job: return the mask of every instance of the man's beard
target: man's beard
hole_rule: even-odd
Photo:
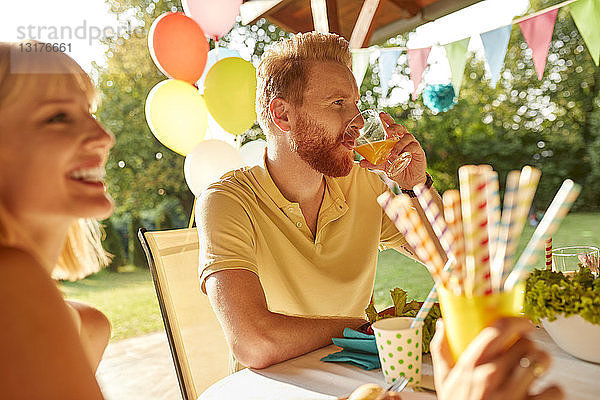
[[[339,147],[343,138],[339,137],[331,139],[327,138],[327,128],[309,117],[299,116],[295,131],[291,132],[292,148],[300,157],[304,161],[313,169],[327,176],[334,177],[341,177],[349,174],[353,165],[353,153],[350,151],[342,151]]]

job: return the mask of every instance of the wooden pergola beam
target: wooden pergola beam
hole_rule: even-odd
[[[380,4],[380,0],[365,0],[353,29],[350,39],[350,47],[353,49],[361,48],[369,31],[374,16]]]
[[[254,22],[268,12],[272,12],[276,10],[277,6],[281,7],[287,0],[264,0],[260,1],[247,1],[240,5],[240,11],[241,21],[243,25],[246,25]]]
[[[364,48],[369,47],[369,45],[371,41],[372,35],[374,34],[375,30],[375,24],[371,23],[369,27],[369,29],[363,41],[362,46]],[[373,19],[377,18],[382,11],[384,3],[388,0],[380,0],[379,4],[377,8],[373,17]]]
[[[315,29],[321,31],[329,31],[350,39],[351,48],[367,47],[374,44],[378,44],[402,32],[407,32],[423,24],[483,0],[350,0],[277,0],[244,0],[240,10],[243,24],[252,23],[263,17],[290,32],[309,31]],[[315,13],[311,19],[311,12],[314,7]],[[321,17],[315,18],[319,12]],[[427,4],[424,8],[420,4]]]
[[[327,8],[327,4],[326,0],[311,0],[311,7],[314,29],[316,31],[322,33],[328,33],[330,28],[329,27],[328,15]]]
[[[437,19],[479,2],[482,0],[440,0],[421,9],[414,17],[406,19],[402,19],[387,25],[381,27],[373,32],[369,42],[365,44],[365,47],[375,44],[381,43],[399,32],[407,32],[412,30],[419,26]]]
[[[339,19],[338,9],[337,4],[337,0],[327,0],[326,5],[327,3],[327,15],[329,27],[329,31],[338,35],[342,36],[341,29],[341,25]]]

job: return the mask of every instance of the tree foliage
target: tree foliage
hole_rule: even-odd
[[[502,185],[507,172],[527,164],[538,166],[543,172],[536,200],[538,209],[545,209],[563,179],[569,177],[585,186],[575,207],[600,210],[600,71],[595,65],[568,11],[564,8],[559,12],[543,79],[538,82],[530,52],[517,25],[513,27],[502,76],[496,88],[489,87],[489,75],[481,56],[471,56],[467,65],[459,99],[454,109],[438,115],[423,106],[421,98],[384,108],[416,135],[426,150],[430,169],[440,190],[457,187],[457,167],[467,163],[490,163],[500,174]],[[152,135],[145,121],[144,106],[148,92],[155,84],[166,79],[153,64],[147,48],[147,33],[153,21],[165,11],[181,11],[180,1],[130,0],[106,0],[120,20],[131,21],[133,31],[118,38],[107,40],[106,66],[98,66],[98,83],[104,99],[98,117],[117,137],[107,168],[109,189],[118,204],[115,220],[150,224],[162,228],[184,226],[191,211],[193,196],[186,186],[183,175],[183,157],[165,148]],[[245,50],[241,54],[256,65],[266,46],[289,34],[264,20],[243,27],[238,23],[221,41],[221,45]],[[363,106],[386,106],[381,95],[376,71],[377,65],[368,70],[361,89]],[[409,73],[406,54],[400,58],[396,75],[406,84]],[[556,0],[533,0],[531,12],[555,4]],[[243,142],[263,136],[256,126],[241,137]],[[406,45],[406,35],[400,35],[386,45]],[[136,226],[121,231],[133,233]]]
[[[168,198],[176,198],[179,204],[179,213],[190,213],[193,198],[183,179],[183,157],[162,146],[153,136],[146,123],[144,109],[145,100],[151,88],[165,78],[154,65],[148,52],[146,32],[153,18],[163,13],[157,7],[151,8],[149,1],[146,10],[152,9],[152,13],[138,12],[135,16],[143,28],[129,35],[108,41],[107,62],[106,66],[98,67],[99,85],[103,95],[103,101],[98,113],[99,119],[116,135],[116,143],[112,151],[107,167],[109,189],[115,198],[117,206],[116,214],[140,215],[142,210],[150,210],[157,207]],[[118,8],[112,7],[120,16],[126,11],[132,11],[127,7],[127,2],[120,2]],[[161,8],[175,7],[175,2],[160,3]]]
[[[165,12],[182,11],[180,1],[126,0],[108,0],[111,10],[120,20],[128,21],[131,27],[130,31],[120,37],[107,39],[106,65],[96,65],[99,87],[102,94],[102,103],[98,113],[99,120],[115,135],[116,141],[107,165],[107,184],[117,206],[113,220],[117,223],[128,223],[127,227],[121,226],[121,231],[127,232],[129,261],[137,265],[143,265],[136,232],[140,225],[160,229],[186,226],[192,210],[193,197],[184,180],[183,169],[184,158],[165,147],[156,140],[147,125],[144,110],[145,101],[149,92],[158,82],[167,79],[155,66],[149,54],[147,36],[153,21]],[[250,26],[242,26],[238,23],[231,33],[221,39],[222,46],[232,42],[249,50],[246,57],[257,63],[267,43],[286,35],[284,31],[262,20]],[[243,142],[264,136],[256,126],[242,138]]]

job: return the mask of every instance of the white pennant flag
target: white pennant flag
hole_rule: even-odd
[[[352,52],[352,71],[357,83],[359,90],[363,80],[369,64],[370,55],[370,51],[360,50],[362,51],[356,51]]]

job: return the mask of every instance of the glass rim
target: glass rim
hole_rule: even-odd
[[[378,117],[380,112],[384,112],[382,111],[380,111],[373,108],[367,108],[369,109],[360,110],[359,108],[359,113],[356,114],[353,118],[354,118],[357,116],[367,112],[375,113]]]
[[[348,128],[353,121],[355,120],[355,118],[368,112],[373,114],[377,119],[384,130],[385,132],[385,126],[383,121],[381,118],[380,113],[386,111],[371,108],[363,110],[359,110],[359,113],[355,114],[350,120],[346,126],[345,133],[348,134]],[[403,127],[408,131],[408,129],[405,124],[404,124],[397,122],[393,122],[397,125],[399,125]]]
[[[594,252],[600,253],[600,248],[593,246],[569,246],[565,247],[556,248],[552,250],[552,255],[558,257],[577,256],[581,254],[588,254]],[[575,252],[577,248],[584,251]],[[563,251],[573,251],[571,252],[561,252]]]
[[[378,111],[374,109],[367,109],[365,110],[359,110],[359,113],[355,114],[350,120],[347,125],[346,128],[359,116],[361,116],[366,113],[372,114],[372,115],[378,119],[381,124],[383,124],[379,115],[379,111]]]
[[[415,328],[409,328],[415,318],[413,317],[390,317],[388,318],[384,318],[377,321],[372,324],[372,328],[381,331],[397,331],[410,330],[418,328],[423,325],[423,321],[419,321]],[[389,326],[399,322],[401,322],[402,327],[394,326]],[[406,327],[403,326],[406,325]]]

